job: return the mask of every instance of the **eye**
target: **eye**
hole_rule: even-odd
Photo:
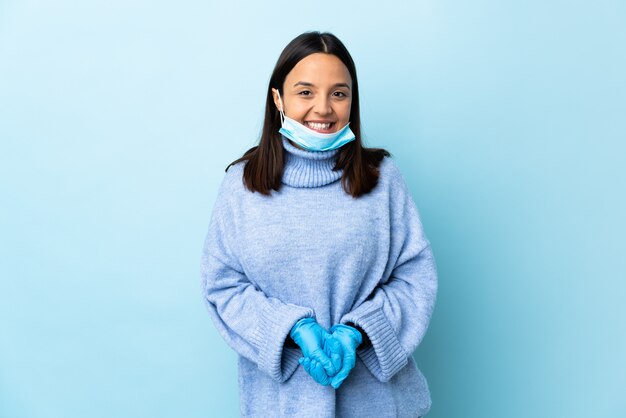
[[[305,91],[302,91],[298,93],[299,95],[308,96],[312,93],[311,92],[307,90],[303,90]]]
[[[348,96],[344,93],[340,91],[337,91],[333,93],[337,97],[346,97]]]

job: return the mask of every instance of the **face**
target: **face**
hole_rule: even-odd
[[[352,97],[352,79],[347,68],[339,58],[332,54],[320,53],[315,53],[301,59],[288,74],[284,82],[281,97],[284,106],[283,110],[286,116],[297,121],[311,129],[321,133],[330,133],[338,131],[349,122]],[[275,104],[280,111],[281,107],[276,89],[272,89]]]

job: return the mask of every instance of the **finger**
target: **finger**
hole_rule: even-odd
[[[311,365],[311,361],[310,358],[306,357],[303,357],[301,363],[306,372],[310,374]]]
[[[320,375],[319,370],[321,369],[323,372],[323,369],[315,359],[311,359],[309,363],[309,367],[307,371],[315,381],[319,383]]]
[[[325,351],[327,355],[328,355],[336,370],[340,370],[342,366],[343,348],[340,342],[335,339],[331,337],[325,342]]]
[[[355,367],[356,359],[356,355],[352,354],[349,354],[344,357],[344,364],[345,362],[348,366],[350,370]]]
[[[334,376],[331,381],[331,384],[334,389],[338,389],[346,378],[347,378],[349,374],[351,369],[345,368],[344,368]]]
[[[332,352],[330,358],[335,370],[340,370],[342,367],[342,356],[340,353],[334,352]]]
[[[311,357],[320,363],[325,370],[327,375],[334,376],[337,372],[337,370],[328,356],[324,352],[323,350],[317,350],[311,353]]]
[[[316,373],[317,363],[314,359],[310,359],[310,360],[308,364],[307,372],[316,380]]]
[[[340,376],[338,373],[336,376],[332,378],[331,385],[335,390],[339,388],[340,387],[347,376]]]
[[[340,371],[331,379],[331,384],[333,388],[337,389],[347,377],[349,374],[350,370],[351,370],[347,364],[344,364],[344,365]]]
[[[341,370],[331,379],[331,384],[336,390],[348,376],[351,371],[354,367],[356,358],[354,356],[346,355],[343,360],[343,366]]]
[[[318,362],[317,361],[315,367],[311,372],[312,376],[313,376],[315,381],[320,384],[325,386],[330,384],[331,380],[326,373],[322,365]]]

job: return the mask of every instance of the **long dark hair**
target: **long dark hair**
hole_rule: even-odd
[[[333,170],[343,169],[342,186],[346,193],[350,194],[355,198],[368,193],[377,186],[379,175],[379,166],[384,156],[390,156],[389,152],[380,148],[366,148],[362,146],[361,135],[358,82],[355,65],[347,49],[337,37],[330,33],[321,33],[316,31],[303,33],[292,40],[281,53],[271,76],[267,93],[264,123],[259,144],[245,152],[243,156],[227,165],[226,172],[231,165],[247,160],[243,174],[243,179],[246,186],[252,192],[257,191],[265,195],[270,195],[272,190],[280,190],[284,163],[284,151],[279,130],[281,126],[280,116],[273,99],[272,88],[278,89],[282,95],[286,76],[300,60],[314,53],[325,53],[337,56],[347,68],[352,78],[352,98],[350,114],[350,128],[354,133],[356,138],[339,149]]]

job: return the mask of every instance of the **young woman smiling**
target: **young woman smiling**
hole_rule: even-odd
[[[209,314],[222,337],[238,353],[241,416],[356,417],[418,417],[427,413],[431,405],[429,388],[412,355],[426,333],[435,304],[437,289],[436,265],[417,210],[404,179],[387,150],[364,147],[361,141],[358,84],[354,62],[344,45],[331,33],[307,32],[293,39],[280,55],[269,82],[263,129],[259,143],[227,167],[213,210],[202,254],[202,292]]]

